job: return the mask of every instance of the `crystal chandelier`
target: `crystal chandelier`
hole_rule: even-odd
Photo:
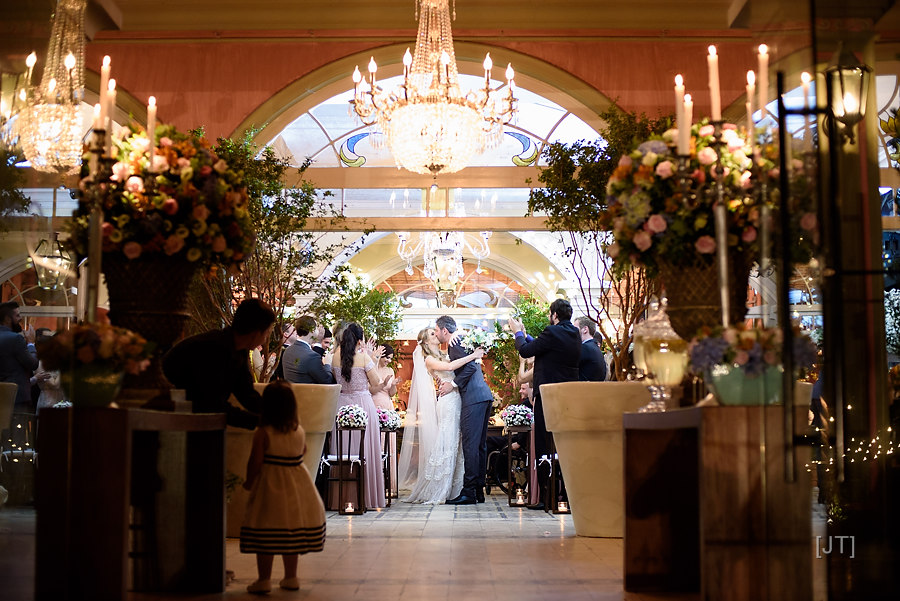
[[[80,106],[83,97],[84,45],[84,16],[87,0],[59,0],[53,18],[46,60],[40,86],[32,88],[30,84],[31,74],[35,61],[33,55],[29,57],[25,91],[24,107],[17,118],[17,134],[25,156],[36,170],[60,174],[76,171],[82,157],[83,129]]]
[[[463,251],[467,249],[478,261],[477,270],[480,274],[482,260],[490,255],[489,240],[493,232],[487,231],[480,232],[479,237],[467,237],[465,233],[458,231],[454,232],[426,232],[421,234],[414,245],[409,232],[397,232],[399,242],[397,252],[401,259],[407,261],[406,274],[413,275],[413,259],[418,256],[422,256],[423,260],[422,272],[435,286],[438,292],[454,291],[464,275],[463,262]]]
[[[492,62],[489,53],[484,60],[484,87],[464,94],[460,87],[451,29],[449,0],[416,0],[419,23],[414,55],[408,49],[403,57],[404,82],[397,90],[387,92],[378,87],[376,79],[377,66],[373,57],[368,64],[368,78],[364,80],[357,66],[353,74],[355,95],[351,103],[356,113],[366,125],[375,125],[384,135],[388,146],[398,166],[419,174],[454,173],[466,167],[475,155],[499,143],[504,127],[516,113],[516,100],[514,96],[514,72],[510,64],[506,69],[507,87],[505,91],[491,88]]]

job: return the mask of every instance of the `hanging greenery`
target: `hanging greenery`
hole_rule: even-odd
[[[620,375],[631,368],[629,349],[632,339],[632,328],[645,314],[651,296],[658,293],[659,285],[648,277],[643,269],[634,269],[615,274],[603,248],[611,241],[601,227],[601,218],[607,206],[606,195],[607,184],[624,153],[628,153],[637,140],[643,140],[654,134],[661,134],[671,127],[672,116],[663,116],[653,119],[624,111],[613,105],[599,115],[605,124],[599,131],[602,139],[565,144],[555,143],[545,148],[542,154],[548,165],[540,169],[539,180],[545,187],[532,189],[529,199],[529,213],[545,213],[550,230],[560,234],[589,317],[595,320],[605,345],[613,350],[615,374]]]
[[[498,338],[489,356],[492,361],[492,368],[486,375],[490,389],[501,399],[501,407],[519,401],[519,374],[520,356],[515,347],[514,338],[502,328],[505,323],[495,322],[495,327]],[[526,296],[519,299],[515,305],[512,315],[523,322],[526,333],[536,338],[549,323],[548,314],[550,305],[532,296]]]

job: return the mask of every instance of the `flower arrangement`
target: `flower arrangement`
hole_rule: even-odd
[[[344,428],[363,428],[367,426],[368,422],[368,414],[359,404],[343,405],[338,409],[335,420],[338,426]]]
[[[478,348],[482,348],[487,352],[495,345],[498,339],[498,334],[492,332],[488,332],[480,328],[476,328],[467,332],[460,340],[460,344],[469,351],[473,351]]]
[[[37,349],[39,358],[47,370],[72,371],[82,367],[106,368],[111,371],[137,374],[144,370],[149,364],[154,345],[138,334],[125,329],[102,323],[83,323],[77,324],[38,344]]]
[[[747,377],[755,377],[764,373],[766,369],[780,364],[783,338],[783,331],[779,328],[755,328],[741,324],[725,328],[720,326],[715,328],[703,327],[698,335],[689,344],[690,366],[695,373],[709,373],[716,365],[734,365],[739,367]],[[816,359],[817,349],[815,343],[796,326],[793,327],[793,357],[795,366],[802,370],[811,367]]]
[[[398,412],[394,410],[384,410],[379,408],[377,411],[380,427],[383,430],[396,431],[402,426],[402,421]]]
[[[147,133],[132,125],[131,133],[115,143],[117,153],[109,183],[101,184],[102,244],[104,253],[119,253],[130,259],[151,255],[178,256],[202,266],[211,274],[221,265],[234,272],[254,247],[255,237],[247,206],[248,200],[242,173],[234,170],[213,152],[206,138],[179,132],[172,126],[159,126],[156,131],[159,146],[151,149]],[[91,194],[96,185],[85,159],[78,193],[79,204],[69,227],[69,246],[81,259],[87,255]]]
[[[523,404],[509,404],[501,411],[500,415],[506,427],[511,427],[532,426],[534,418],[532,409]]]
[[[634,267],[643,267],[654,275],[662,258],[680,266],[711,264],[716,250],[715,227],[712,207],[715,201],[715,192],[711,185],[721,173],[725,194],[729,253],[743,253],[756,249],[760,219],[759,203],[752,193],[751,166],[751,150],[744,137],[733,124],[723,124],[722,145],[714,146],[715,127],[704,121],[693,125],[690,155],[685,178],[677,176],[678,167],[673,145],[677,132],[672,130],[642,143],[621,158],[607,185],[607,210],[599,217],[599,227],[612,235],[606,251],[613,260],[613,270],[620,274]]]

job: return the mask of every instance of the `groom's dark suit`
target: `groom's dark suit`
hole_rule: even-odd
[[[461,494],[474,499],[484,493],[486,464],[486,436],[493,396],[485,380],[479,364],[473,360],[455,370],[454,381],[458,388],[461,398],[460,426],[465,467],[465,475]],[[448,350],[450,361],[466,356],[470,353],[461,346],[451,344]]]

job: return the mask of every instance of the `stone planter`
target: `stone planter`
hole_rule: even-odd
[[[566,487],[576,533],[580,536],[622,538],[624,531],[623,446],[622,414],[626,412],[634,412],[650,401],[650,394],[644,385],[634,382],[568,382],[540,386],[547,429],[553,434]]]
[[[307,451],[304,457],[304,464],[314,481],[318,472],[319,461],[323,450],[325,435],[332,430],[340,393],[340,385],[298,384],[291,384],[297,404],[299,421],[306,434]],[[252,444],[253,431],[229,427],[226,432],[226,474],[230,471],[243,479],[246,475],[246,467]],[[249,493],[239,486],[232,492],[227,508],[226,537],[238,537],[243,519]],[[261,383],[255,385],[260,394],[267,384]]]

